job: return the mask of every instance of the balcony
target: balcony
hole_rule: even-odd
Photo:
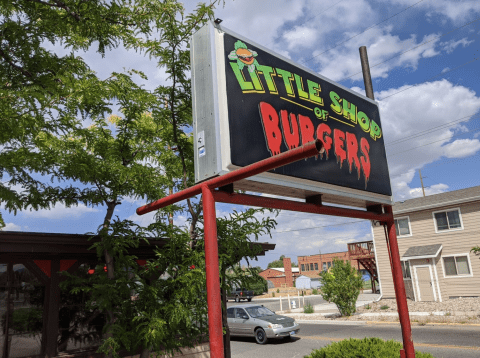
[[[350,258],[351,259],[374,258],[375,255],[373,241],[367,241],[363,242],[357,242],[349,243],[348,246],[348,250]]]

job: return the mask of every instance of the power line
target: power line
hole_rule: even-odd
[[[445,124],[433,127],[427,130],[417,133],[416,135],[410,136],[405,137],[389,143],[385,146],[390,146],[422,136],[438,130],[447,128],[447,127],[455,125],[456,123],[464,121],[464,119],[478,116],[479,114],[473,113],[469,115],[453,121],[445,123]]]
[[[387,156],[390,157],[395,156],[412,150],[415,149],[427,146],[444,140],[449,140],[449,139],[457,137],[473,131],[476,130],[480,129],[480,127],[475,127],[477,128],[474,128],[465,132],[449,137],[442,138],[438,140],[425,144],[411,148],[401,152],[395,153]]]
[[[303,22],[303,23],[307,23],[305,22],[310,21],[320,15],[324,13],[330,9],[334,7],[345,0],[341,0],[339,1],[333,5],[321,12],[315,15],[311,18]]]
[[[384,99],[389,98],[395,95],[410,89],[419,85],[427,82],[434,78],[444,75],[448,73],[456,70],[464,66],[473,62],[477,61],[479,59],[474,59],[472,60],[467,62],[450,70],[443,72],[431,77],[424,81],[411,86],[406,88],[387,96],[381,98],[379,101]]]
[[[370,68],[372,68],[380,65],[389,61],[406,53],[414,50],[431,42],[441,38],[449,34],[462,28],[470,25],[480,20],[480,17],[467,23],[448,32],[436,37],[431,39],[411,48],[396,55],[385,60],[370,66]],[[348,79],[352,77],[362,73],[362,71],[353,74],[349,76],[344,78],[344,79]]]
[[[309,62],[313,59],[321,55],[326,53],[339,46],[360,35],[364,33],[374,27],[404,12],[422,2],[426,0],[421,0],[416,3],[391,16],[383,20],[382,21],[371,26],[359,33],[339,43],[335,46],[330,48],[319,54],[312,57],[304,62],[305,63]]]

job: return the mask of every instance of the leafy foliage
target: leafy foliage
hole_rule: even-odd
[[[39,334],[42,329],[42,310],[38,308],[33,307],[31,308],[18,308],[13,311],[11,319],[10,328],[16,333],[20,333]],[[4,312],[2,316],[2,320],[3,334],[5,334],[6,320],[6,312]]]
[[[305,358],[400,358],[400,350],[404,348],[401,343],[393,340],[384,341],[378,338],[371,337],[373,338],[356,339],[352,338],[338,342],[335,342],[327,346],[317,350],[314,350],[311,354],[304,357]],[[418,358],[433,358],[432,354],[415,351],[415,356]]]
[[[323,298],[329,302],[335,303],[342,316],[349,316],[356,312],[356,308],[355,304],[360,293],[360,290],[363,286],[363,282],[361,277],[357,272],[357,271],[348,261],[344,262],[343,260],[335,259],[333,261],[333,266],[327,271],[320,273],[320,281],[322,285],[322,292]]]

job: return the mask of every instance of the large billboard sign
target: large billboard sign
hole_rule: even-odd
[[[316,157],[291,164],[234,184],[235,188],[245,190],[303,198],[322,194],[322,200],[346,205],[361,206],[378,203],[392,204],[391,189],[378,104],[374,101],[341,85],[337,84],[286,58],[219,26],[208,24],[193,36],[191,44],[193,105],[195,148],[195,173],[197,183],[300,146],[315,139],[322,141],[325,151]]]

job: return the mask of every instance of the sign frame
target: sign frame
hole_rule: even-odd
[[[193,109],[195,182],[199,183],[216,176],[225,174],[240,167],[231,164],[230,137],[230,131],[228,113],[226,67],[224,43],[224,33],[229,35],[269,54],[316,77],[377,106],[377,102],[350,89],[334,82],[300,64],[296,63],[285,57],[234,32],[214,23],[210,22],[193,35],[191,42],[192,85]],[[365,207],[376,204],[393,205],[392,195],[387,195],[311,180],[266,172],[235,183],[234,189],[305,199],[321,195],[322,201],[346,206]],[[386,178],[391,189],[389,174]]]

